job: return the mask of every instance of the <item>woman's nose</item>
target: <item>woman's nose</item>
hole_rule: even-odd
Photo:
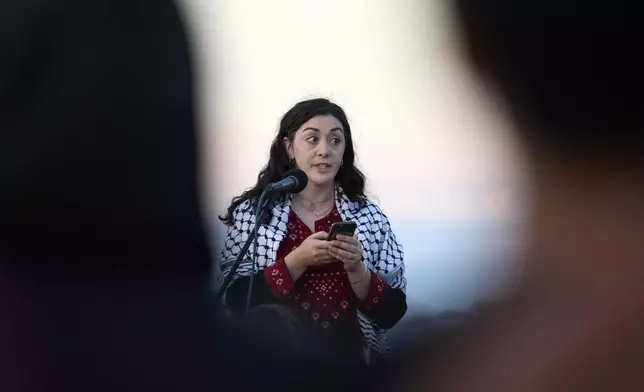
[[[321,142],[320,144],[319,142],[317,154],[320,156],[327,157],[330,155],[330,150],[327,142]]]

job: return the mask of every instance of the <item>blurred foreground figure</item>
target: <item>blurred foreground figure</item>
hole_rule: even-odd
[[[529,158],[531,182],[531,217],[528,232],[530,248],[524,261],[525,271],[519,286],[508,300],[482,312],[461,334],[425,352],[406,377],[408,390],[513,392],[520,391],[644,391],[644,214],[644,112],[642,103],[644,62],[639,49],[644,41],[644,12],[633,2],[622,1],[602,2],[561,1],[556,3],[539,1],[458,0],[457,10],[467,50],[477,72],[509,111]]]
[[[215,391],[218,386],[243,388],[259,384],[244,376],[250,371],[271,370],[256,353],[260,351],[247,335],[234,335],[214,321],[215,307],[210,289],[211,263],[200,212],[191,64],[189,51],[178,11],[171,0],[24,0],[0,2],[0,347],[0,391],[114,391]]]
[[[0,341],[3,348],[0,358],[0,387],[3,391],[68,390],[129,390],[137,388],[186,390],[212,382],[206,368],[216,360],[209,286],[210,261],[198,203],[196,138],[193,120],[192,77],[188,50],[176,6],[169,0],[82,0],[54,1],[4,1],[0,6],[0,287]]]
[[[342,390],[344,369],[329,370],[320,360],[295,357],[285,344],[280,352],[252,325],[223,325],[216,319],[217,309],[211,286],[211,261],[199,203],[197,139],[191,58],[179,12],[172,0],[24,0],[0,2],[0,348],[0,391],[142,391],[297,390],[308,381],[312,390]],[[281,326],[282,315],[265,312],[258,315],[272,337]],[[310,368],[328,376],[310,383]]]

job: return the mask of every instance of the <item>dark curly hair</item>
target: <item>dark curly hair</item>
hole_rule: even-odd
[[[228,225],[233,225],[233,212],[241,204],[247,200],[251,200],[251,205],[255,207],[262,192],[269,183],[280,180],[286,171],[292,169],[283,141],[286,136],[290,140],[294,139],[296,131],[305,123],[316,116],[330,115],[336,118],[343,126],[346,145],[343,157],[343,163],[338,172],[335,179],[343,188],[348,197],[353,201],[360,202],[365,196],[365,175],[355,166],[355,155],[351,131],[345,112],[341,107],[327,99],[318,98],[299,102],[284,115],[281,120],[279,130],[271,145],[269,161],[260,172],[255,186],[245,191],[239,196],[233,198],[226,214],[218,218]],[[270,216],[264,216],[263,221],[267,220]]]

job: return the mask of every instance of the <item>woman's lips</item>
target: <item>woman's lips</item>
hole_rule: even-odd
[[[326,171],[331,169],[333,167],[329,164],[315,164],[317,165],[312,165],[316,168],[321,171]]]

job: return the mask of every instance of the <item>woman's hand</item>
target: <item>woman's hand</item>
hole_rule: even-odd
[[[317,232],[308,237],[302,244],[286,256],[284,260],[292,278],[296,280],[301,277],[309,266],[313,266],[327,264],[336,260],[331,256],[329,250],[330,244],[327,240],[329,234],[325,232]]]
[[[355,237],[340,235],[338,235],[336,240],[332,241],[329,248],[329,252],[332,257],[343,262],[346,271],[351,274],[358,272],[362,272],[364,267],[361,260],[362,258],[362,247],[359,241]]]
[[[338,235],[336,240],[332,241],[328,252],[335,258],[343,262],[344,267],[348,274],[349,281],[355,294],[360,300],[364,300],[367,296],[370,288],[371,279],[369,279],[370,270],[362,263],[362,247],[360,243],[356,238],[349,236]]]

